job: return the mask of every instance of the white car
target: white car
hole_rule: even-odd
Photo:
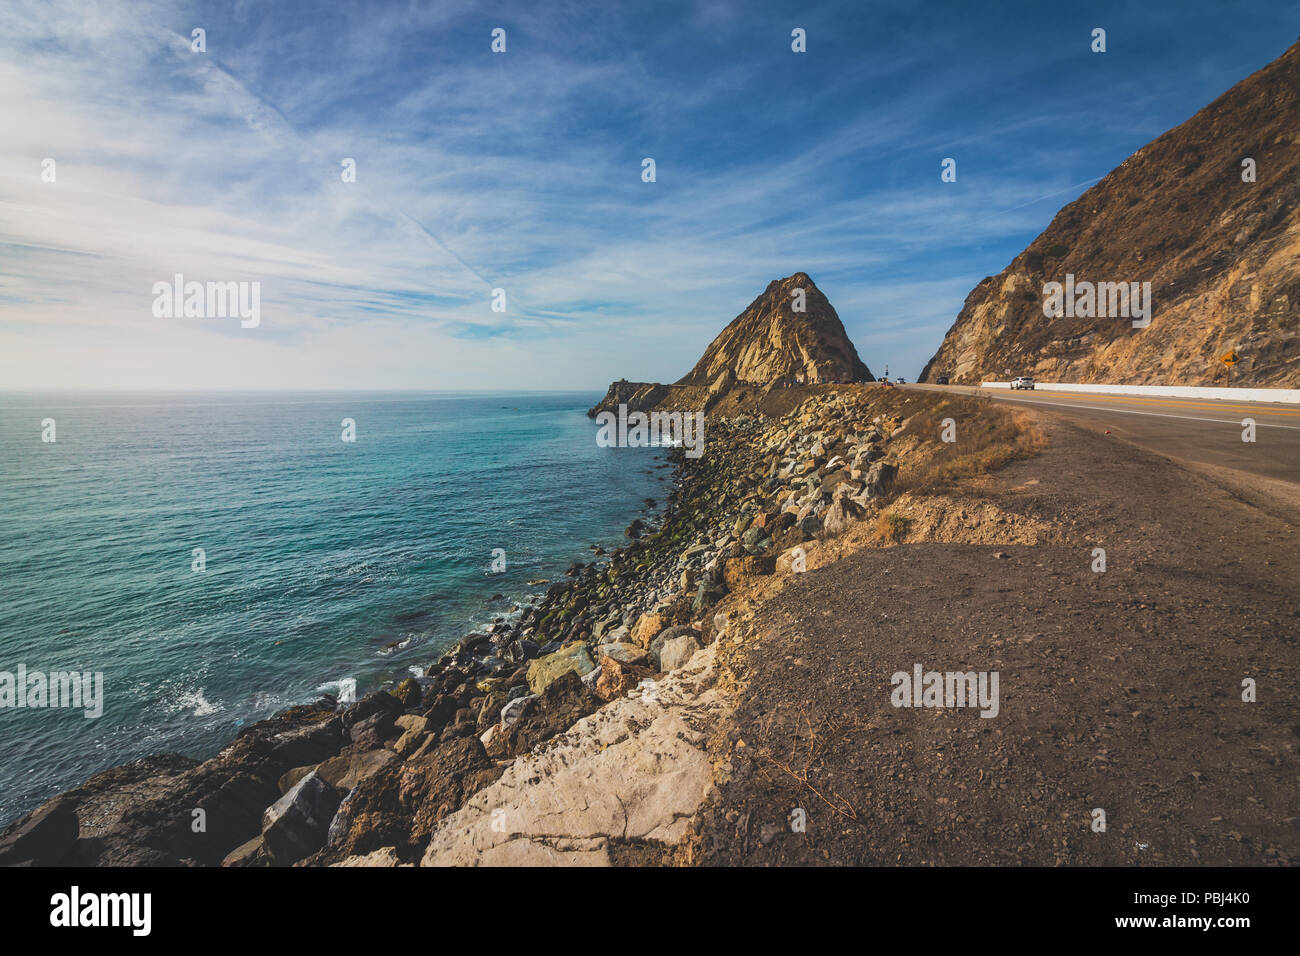
[[[1010,389],[1025,389],[1034,390],[1035,386],[1032,377],[1025,376],[1021,376],[1012,380],[1010,384]]]

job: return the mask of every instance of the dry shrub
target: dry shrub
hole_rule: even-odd
[[[933,493],[947,490],[958,480],[987,474],[1016,459],[1031,457],[1045,446],[1046,440],[1027,415],[995,406],[990,399],[948,398],[916,412],[905,430],[923,443],[903,464],[894,492]],[[940,440],[945,418],[954,419],[956,430],[956,442],[947,443]]]
[[[897,512],[882,512],[877,519],[875,527],[875,535],[882,542],[893,544],[900,543],[906,535],[909,522],[907,518]]]

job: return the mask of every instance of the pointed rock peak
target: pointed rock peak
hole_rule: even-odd
[[[801,271],[785,278],[775,279],[770,282],[764,291],[764,295],[769,295],[778,292],[784,292],[788,295],[797,289],[802,288],[806,295],[815,292],[820,295],[820,291],[809,275]]]
[[[766,385],[774,383],[809,384],[873,380],[870,372],[860,359],[835,310],[807,273],[800,271],[785,278],[772,280],[761,294],[715,338],[693,370],[676,384],[683,385],[706,385],[723,390],[736,383]]]

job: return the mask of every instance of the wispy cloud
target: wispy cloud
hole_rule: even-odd
[[[599,387],[612,377],[676,379],[710,338],[774,277],[808,270],[836,305],[868,364],[914,373],[934,350],[973,283],[1002,267],[1068,201],[1133,150],[1281,51],[1269,32],[1288,12],[1251,16],[1180,72],[1180,52],[1201,36],[1118,5],[1093,12],[1113,24],[1110,60],[1088,58],[1086,24],[1035,8],[971,17],[960,4],[938,14],[901,3],[825,8],[814,14],[717,2],[628,9],[595,4],[521,4],[485,11],[477,3],[304,3],[15,2],[0,8],[0,381],[11,386],[306,387]],[[179,273],[194,279],[262,283],[262,326],[152,317],[150,287]],[[809,53],[790,53],[791,27],[808,29]],[[939,183],[939,161],[958,159],[958,183]],[[508,30],[507,54],[491,54],[489,32]],[[641,182],[642,157],[656,158],[658,182]],[[1214,5],[1193,5],[1186,22],[1203,25]],[[206,29],[207,53],[191,52],[192,28]],[[44,158],[57,161],[57,183],[40,181]],[[356,160],[357,182],[340,181],[342,159]],[[492,312],[492,289],[506,289],[507,312]]]

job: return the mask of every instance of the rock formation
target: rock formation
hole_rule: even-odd
[[[675,384],[705,386],[721,391],[737,383],[766,385],[775,382],[794,384],[870,381],[873,376],[859,357],[833,307],[807,274],[799,271],[786,279],[775,280],[711,342],[694,369]]]
[[[775,280],[711,342],[693,369],[672,386],[623,380],[612,383],[604,399],[591,410],[592,414],[625,404],[631,409],[644,411],[656,407],[711,408],[726,394],[748,387],[772,388],[784,386],[873,381],[872,375],[858,355],[834,308],[805,272],[797,272],[787,278]]]
[[[932,382],[941,375],[958,385],[1005,378],[1005,368],[1049,382],[1191,385],[1226,385],[1228,372],[1219,357],[1234,350],[1241,361],[1232,371],[1232,385],[1295,387],[1300,380],[1300,58],[1299,43],[1179,126],[1146,145],[1057,215],[1045,231],[998,275],[983,280],[974,290],[919,380]],[[1139,329],[1123,317],[1045,317],[1044,283],[1065,282],[1068,274],[1077,282],[1151,282],[1151,324]]]

